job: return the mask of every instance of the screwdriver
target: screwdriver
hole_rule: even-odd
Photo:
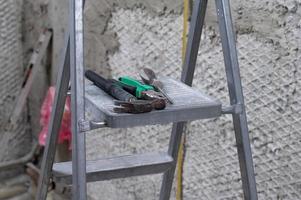
[[[140,99],[140,98],[148,100],[163,100],[166,98],[160,93],[155,91],[153,86],[152,86],[145,84],[142,83],[135,79],[128,76],[124,76],[119,78],[119,83],[125,90],[134,95],[138,98]]]

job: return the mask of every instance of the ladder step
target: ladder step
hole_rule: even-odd
[[[190,121],[217,117],[221,115],[221,102],[212,97],[211,97],[188,86],[181,82],[172,79],[168,77],[157,77],[164,85],[164,90],[174,103],[172,105],[168,104],[164,110],[155,110],[151,112],[139,114],[117,113],[113,113],[114,101],[115,99],[94,85],[90,81],[86,81],[85,88],[86,91],[85,98],[87,116],[94,121],[102,121],[106,122],[107,126],[113,128],[124,128],[138,126],[161,124],[165,124],[173,122]]]
[[[87,161],[87,168],[86,166],[87,174],[87,182],[91,182],[107,180],[119,178],[123,178],[133,176],[162,173],[169,169],[174,163],[172,157],[165,153],[148,153],[144,154],[141,154],[122,156],[101,159],[99,160]],[[53,175],[54,181],[66,184],[72,184],[72,162],[63,162],[59,163],[55,163],[53,167]]]

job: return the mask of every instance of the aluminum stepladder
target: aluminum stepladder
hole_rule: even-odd
[[[95,123],[85,120],[85,114],[84,63],[83,40],[83,14],[84,0],[70,0],[70,35],[66,40],[62,55],[64,56],[59,66],[60,67],[57,79],[55,99],[48,135],[41,167],[41,171],[36,199],[41,200],[46,199],[49,182],[52,176],[52,171],[57,140],[63,112],[65,101],[67,95],[69,82],[71,82],[72,132],[72,171],[70,176],[72,177],[72,199],[77,200],[85,200],[87,195],[86,192],[86,184],[87,178],[91,179],[88,173],[86,167],[85,132],[91,129],[98,128],[105,126],[104,122]],[[222,109],[222,114],[231,114],[233,119],[242,183],[244,198],[248,200],[257,200],[257,193],[253,165],[252,155],[250,146],[247,122],[239,69],[235,39],[235,33],[233,29],[229,0],[215,0],[223,50],[226,73],[231,105],[227,106]],[[141,175],[162,172],[162,168],[166,167],[167,163],[171,165],[164,172],[160,195],[160,200],[166,200],[170,198],[170,193],[177,161],[177,156],[183,130],[185,126],[185,122],[173,123],[169,146],[167,155],[173,160],[164,159],[148,165],[138,166],[135,165],[135,173],[127,171],[127,166],[124,166],[123,170],[112,170],[101,175],[103,178],[98,180],[107,180],[111,178],[126,177],[133,175]],[[191,86],[193,78],[200,41],[207,5],[207,0],[195,0],[191,20],[186,53],[182,72],[181,81]],[[140,156],[133,158],[144,160]],[[97,182],[97,178],[92,179]]]

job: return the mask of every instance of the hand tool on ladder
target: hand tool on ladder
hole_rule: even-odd
[[[95,85],[103,90],[109,94],[113,97],[119,100],[128,102],[132,102],[136,100],[137,100],[137,98],[128,92],[123,89],[118,85],[117,86],[117,81],[116,81],[112,79],[106,79],[94,72],[90,70],[86,70],[85,74],[86,78],[87,78],[95,84]]]
[[[163,83],[157,79],[157,77],[155,73],[152,69],[147,68],[143,68],[143,69],[139,74],[144,83],[147,84],[154,86],[158,91],[164,95],[170,104],[173,104],[173,102],[171,98],[167,95],[163,88]]]
[[[137,98],[142,99],[149,100],[160,99],[164,100],[165,98],[165,97],[162,93],[158,92],[155,91],[154,87],[148,84],[144,84],[133,78],[126,76],[119,78],[119,84],[126,90],[132,94],[134,94]]]
[[[151,93],[151,88],[144,85],[138,83],[133,79],[126,77],[121,78],[122,82],[112,79],[106,79],[97,74],[90,70],[85,71],[85,76],[97,86],[102,89],[116,99],[120,100],[113,103],[119,107],[114,107],[113,110],[118,113],[123,113],[123,112],[136,114],[139,113],[143,113],[152,111],[154,109],[165,109],[165,103],[163,99],[155,98],[159,96],[154,95]],[[138,100],[137,97],[141,97],[153,98],[154,99],[146,100]],[[135,96],[124,89],[124,87],[131,91],[133,93],[137,95]]]

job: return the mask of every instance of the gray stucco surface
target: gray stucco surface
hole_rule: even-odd
[[[237,44],[246,104],[259,195],[259,199],[285,199],[296,200],[301,198],[301,175],[300,171],[301,155],[300,135],[301,127],[300,103],[301,97],[300,67],[301,2],[293,0],[241,0],[231,0],[234,22],[237,33]],[[133,75],[142,67],[147,66],[164,75],[179,79],[181,66],[181,36],[182,28],[181,1],[166,0],[162,1],[140,1],[126,0],[122,1],[88,0],[85,11],[86,22],[85,52],[87,57],[86,66],[106,75],[115,77],[122,74]],[[187,131],[186,156],[184,168],[184,199],[242,199],[241,183],[233,130],[230,116],[224,116],[218,119],[197,121],[189,124]],[[170,125],[165,126],[150,126],[142,128],[118,129],[104,129],[87,134],[87,157],[92,160],[104,156],[166,150],[170,133]],[[220,41],[215,14],[214,1],[210,1],[204,32],[202,39],[193,86],[221,100],[225,105],[228,101],[227,90]],[[94,183],[88,185],[90,199],[132,200],[137,199],[150,200],[155,199],[159,194],[161,175],[150,176]],[[50,13],[55,35],[55,61],[58,57],[61,41],[65,32],[66,2],[57,0],[51,2]],[[174,189],[171,196],[174,200]]]
[[[300,39],[300,5],[295,1],[232,1],[235,26],[238,33],[237,40],[242,79],[245,95],[258,189],[260,199],[299,199],[301,194],[299,165],[300,161],[300,102],[300,73],[298,67],[300,63],[299,49]],[[107,28],[107,32],[116,32],[119,47],[115,53],[109,55],[109,63],[113,76],[124,74],[135,74],[141,67],[148,66],[163,74],[178,78],[180,73],[181,63],[181,47],[182,15],[165,12],[161,15],[155,15],[144,8],[130,9],[118,8],[113,13]],[[231,118],[227,116],[214,120],[206,120],[190,123],[187,133],[187,153],[184,169],[184,199],[242,199],[241,183]],[[101,131],[88,136],[88,156],[94,158],[106,154],[128,153],[160,150],[164,150],[170,130],[168,126],[162,127],[137,128],[117,131]],[[195,76],[194,87],[206,91],[211,95],[220,99],[226,104],[228,100],[221,48],[216,21],[214,6],[210,5],[205,29],[199,54],[198,64]],[[108,195],[115,193],[110,199],[138,199],[154,199],[159,191],[160,175],[149,178],[134,178],[130,180],[118,180],[110,182],[90,185],[89,189],[96,194],[104,188],[101,194]],[[93,199],[102,199],[97,194]]]
[[[16,127],[11,127],[8,122],[14,106],[16,97],[20,90],[22,69],[22,49],[20,29],[21,29],[21,10],[20,4],[13,0],[0,2],[0,44],[1,49],[0,56],[0,147],[0,162],[10,161],[25,155],[30,149],[23,144],[31,142],[31,137],[28,131],[26,122],[22,116],[20,116],[20,120]],[[0,175],[5,176],[5,173]]]

